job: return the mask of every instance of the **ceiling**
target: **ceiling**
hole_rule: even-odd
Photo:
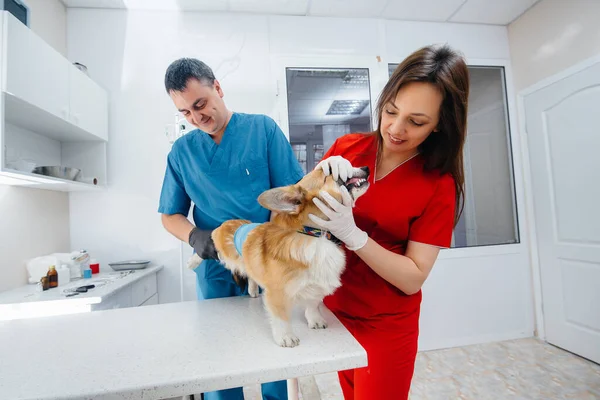
[[[393,20],[408,20],[506,25],[512,22],[539,0],[61,0],[67,7],[136,9],[137,10],[172,10],[251,13],[261,14],[330,17],[368,18],[379,18]]]

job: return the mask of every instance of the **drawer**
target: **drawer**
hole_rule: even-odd
[[[91,311],[107,310],[121,308],[127,308],[132,306],[132,293],[130,287],[126,287],[104,301],[98,304],[92,305]]]
[[[156,293],[152,296],[141,305],[142,306],[154,305],[158,304],[158,293]]]
[[[155,273],[154,273],[134,283],[131,288],[132,290],[131,298],[133,306],[138,306],[142,304],[152,296],[157,293],[157,278]]]

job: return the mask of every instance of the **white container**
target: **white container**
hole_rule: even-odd
[[[50,255],[57,258],[58,262],[56,265],[66,265],[70,270],[70,279],[73,280],[82,277],[81,267],[79,262],[76,262],[73,258],[74,256],[79,255],[79,252],[74,252],[70,253],[54,253]]]
[[[33,284],[39,282],[42,277],[46,276],[48,269],[51,265],[58,265],[58,259],[54,256],[50,255],[48,256],[36,257],[27,261],[26,266],[28,274],[29,282]]]
[[[61,266],[58,270],[57,268],[58,278],[58,286],[63,286],[69,283],[70,281],[71,270],[70,269],[67,265],[61,265]]]

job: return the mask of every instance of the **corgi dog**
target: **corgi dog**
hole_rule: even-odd
[[[296,347],[299,343],[299,339],[292,330],[290,319],[291,310],[294,305],[303,306],[309,327],[313,329],[324,329],[328,325],[319,310],[323,298],[331,294],[341,285],[340,278],[345,266],[345,255],[340,241],[328,232],[320,229],[308,218],[309,213],[328,220],[313,202],[313,198],[320,197],[319,192],[324,190],[341,203],[341,186],[346,187],[354,203],[369,187],[369,167],[354,168],[354,174],[344,182],[325,175],[321,169],[316,169],[304,176],[297,184],[268,190],[258,197],[259,204],[275,213],[271,221],[260,224],[252,224],[246,220],[228,220],[211,233],[220,261],[235,276],[247,278],[249,296],[258,297],[260,287],[264,289],[264,304],[269,317],[274,340],[281,347]],[[187,264],[191,268],[196,268],[202,260],[195,253]]]

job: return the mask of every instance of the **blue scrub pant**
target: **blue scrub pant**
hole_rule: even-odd
[[[234,281],[231,272],[223,267],[220,263],[214,260],[204,260],[195,270],[197,278],[197,294],[199,300],[247,295],[247,287],[243,292],[240,288]],[[280,381],[276,382],[265,383],[261,384],[263,400],[287,400],[287,385],[286,381]],[[211,392],[203,394],[204,400],[244,400],[242,387]]]

